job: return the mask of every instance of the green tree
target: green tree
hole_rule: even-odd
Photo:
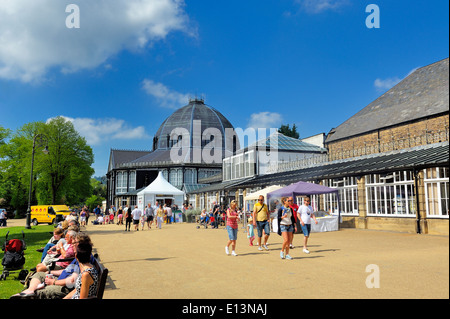
[[[298,134],[296,126],[294,123],[292,128],[293,129],[291,129],[289,124],[285,125],[282,124],[280,128],[279,127],[278,132],[286,136],[291,137],[297,139],[300,137],[299,132]]]
[[[9,141],[0,145],[0,169],[1,173],[0,180],[0,197],[4,198],[8,204],[9,207],[25,212],[27,206],[28,194],[28,188],[30,175],[31,149],[31,145],[23,135],[22,131],[18,130],[15,134],[11,135]],[[26,129],[32,129],[32,124],[26,124]],[[25,158],[29,159],[27,164],[24,160]]]
[[[90,182],[93,189],[93,195],[96,195],[102,198],[103,201],[106,198],[107,194],[107,186],[99,180],[95,178],[91,178]]]
[[[90,178],[94,172],[91,166],[94,162],[92,149],[74,128],[73,124],[61,117],[51,119],[48,123],[36,122],[26,124],[11,136],[10,142],[0,147],[0,154],[3,171],[11,180],[13,184],[7,192],[11,197],[11,206],[23,208],[27,205],[33,139],[38,134],[45,136],[44,140],[38,139],[34,160],[34,174],[32,202],[42,204],[63,204],[73,205],[82,202],[92,194],[92,189]],[[40,151],[44,146],[48,146],[49,154],[45,155]]]
[[[10,130],[9,129],[5,129],[4,127],[0,125],[0,145],[4,145],[5,144],[5,140],[7,139],[10,134]]]
[[[11,185],[10,181],[7,178],[6,170],[6,166],[3,160],[4,156],[3,153],[5,150],[6,140],[10,134],[10,130],[5,128],[0,125],[0,206],[2,207],[10,203],[11,199],[11,195],[10,191]]]
[[[93,195],[88,198],[87,198],[85,203],[87,207],[88,207],[90,211],[93,211],[99,204],[101,207],[103,198],[100,197],[96,195]]]

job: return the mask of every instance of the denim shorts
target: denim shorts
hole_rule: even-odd
[[[309,236],[311,232],[311,224],[306,224],[301,226],[304,236]]]
[[[262,237],[262,230],[264,229],[265,236],[266,235],[270,235],[270,228],[269,221],[257,221],[256,223],[257,227],[258,237]]]
[[[232,227],[227,225],[226,228],[229,236],[229,240],[237,240],[237,236],[238,228],[232,228]]]
[[[280,225],[281,232],[294,232],[294,226],[292,225]]]

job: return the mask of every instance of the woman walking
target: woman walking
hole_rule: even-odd
[[[290,205],[292,201],[289,198],[283,197],[282,202],[284,206],[280,207],[278,211],[278,229],[280,230],[277,232],[283,236],[283,242],[280,254],[281,259],[287,258],[285,259],[291,260],[292,258],[289,254],[290,244],[292,240],[292,237],[296,227],[295,218],[292,211]]]
[[[237,236],[238,226],[239,217],[236,208],[236,201],[234,200],[230,202],[230,207],[227,211],[227,220],[226,227],[228,232],[229,240],[225,249],[226,254],[229,255],[229,246],[231,245],[232,250],[231,255],[236,256],[237,256],[236,252],[235,251]]]
[[[118,212],[118,220],[117,225],[123,225],[123,213],[122,206],[120,206]]]
[[[131,213],[131,209],[129,208],[125,210],[125,231],[130,231],[131,224],[133,220],[133,217]]]
[[[164,210],[160,207],[162,206],[157,206],[156,215],[157,213],[157,226],[160,230],[162,225],[162,224],[164,220]]]

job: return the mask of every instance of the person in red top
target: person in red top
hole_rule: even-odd
[[[295,221],[295,222],[297,225],[297,229],[300,229],[298,223],[297,212],[299,207],[295,202],[292,196],[288,198],[289,203],[294,215]],[[293,232],[290,244],[290,248],[292,249],[294,248],[293,244],[293,240],[295,232]]]
[[[229,238],[229,240],[225,249],[226,254],[229,255],[229,246],[231,245],[232,249],[232,253],[230,253],[234,256],[238,256],[237,255],[235,251],[237,236],[238,226],[239,216],[237,212],[236,206],[237,204],[235,200],[234,200],[230,202],[230,207],[227,211],[227,220],[226,227],[228,232]]]

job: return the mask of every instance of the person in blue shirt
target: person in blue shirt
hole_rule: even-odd
[[[31,278],[29,287],[21,292],[10,297],[10,299],[62,299],[75,288],[75,282],[77,277],[80,272],[80,268],[76,257],[64,270],[53,270],[49,272],[36,272]],[[92,243],[89,236],[83,233],[78,233],[74,242],[75,246],[79,243],[87,243],[91,245]],[[94,256],[91,255],[91,263],[94,263]]]

